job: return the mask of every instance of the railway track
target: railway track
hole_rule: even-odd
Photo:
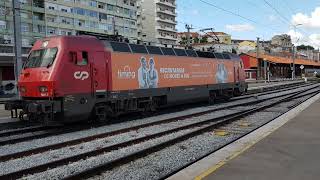
[[[35,126],[39,125],[39,123],[30,122],[24,121],[16,121],[14,122],[10,122],[0,123],[0,131],[10,130],[24,128]]]
[[[242,96],[235,97],[230,100],[237,100],[249,98],[259,96],[271,94],[279,92],[292,90],[298,88],[310,86],[310,84],[308,83],[305,84],[303,84],[293,85],[288,87],[284,87],[279,89],[272,90],[268,90],[263,92],[253,93],[248,93]]]
[[[6,156],[0,156],[0,160],[6,160],[14,158],[19,158],[27,155],[40,153],[48,150],[52,150],[67,146],[75,145],[81,143],[116,135],[118,134],[125,133],[139,129],[153,126],[157,125],[164,124],[176,121],[180,121],[189,118],[199,116],[217,111],[225,109],[236,108],[234,107],[250,105],[272,99],[277,98],[282,96],[282,94],[275,96],[266,98],[256,99],[250,101],[237,103],[229,105],[223,105],[219,107],[214,107],[208,110],[189,114],[182,116],[170,118],[165,119],[153,122],[121,129],[114,131],[99,134],[87,137],[71,140],[73,141],[68,141],[50,145],[51,146],[40,147],[31,150],[20,152]],[[69,131],[61,131],[61,128],[57,133],[57,127],[52,127],[51,131],[43,132],[29,136],[18,138],[8,139],[0,141],[0,145],[11,144],[28,140],[47,137],[51,135],[58,134],[61,132],[67,133]],[[29,129],[32,130],[32,128]]]
[[[0,141],[0,146],[22,142],[42,138],[63,134],[69,133],[87,129],[92,127],[83,125],[82,126],[70,127],[65,128],[57,127],[35,126],[31,126],[18,129],[9,130],[0,132],[0,137],[3,137]],[[211,110],[206,111],[195,114],[190,114],[189,116],[181,117],[180,119],[186,118],[197,115],[202,115],[202,114],[211,112],[227,108],[232,108],[238,106],[242,106],[254,103],[250,101],[248,102],[242,102],[231,105],[222,106]],[[276,93],[283,91],[287,91],[297,88],[295,87],[291,87],[280,90],[272,91],[269,92],[259,93],[252,95],[248,95],[241,97],[237,97],[231,100],[234,101],[244,99]],[[161,121],[148,125],[149,126],[155,125],[161,123],[166,123],[172,121],[172,119]],[[257,100],[252,100],[257,103],[264,101],[264,99]],[[310,86],[310,84],[306,84],[299,87],[301,88]],[[52,148],[57,147],[61,147],[60,145],[49,147]],[[102,126],[106,124],[102,124],[98,126]],[[142,126],[134,128],[142,128]],[[82,141],[87,142],[83,138]],[[92,140],[89,137],[88,140]]]
[[[195,113],[179,117],[170,118],[163,120],[132,127],[121,129],[114,131],[83,138],[76,139],[72,141],[68,141],[60,143],[11,154],[0,156],[0,160],[3,162],[31,155],[35,155],[52,150],[68,147],[79,144],[118,135],[123,133],[127,133],[132,131],[136,131],[158,125],[171,123],[179,121],[180,122],[187,121],[191,118],[195,118],[204,117],[200,120],[195,122],[191,121],[188,123],[169,128],[166,130],[146,135],[141,137],[129,139],[129,140],[81,153],[71,156],[52,161],[16,171],[0,175],[0,179],[5,178],[15,179],[27,174],[40,173],[50,168],[50,169],[66,165],[70,163],[107,153],[153,140],[168,136],[173,133],[182,132],[179,136],[157,144],[142,150],[128,154],[125,156],[115,159],[104,164],[82,172],[72,176],[66,176],[67,179],[81,177],[85,174],[92,175],[93,172],[99,172],[107,170],[109,168],[114,168],[116,163],[117,165],[125,163],[138,157],[142,157],[148,154],[166,147],[173,144],[177,143],[213,128],[229,123],[239,118],[282,102],[287,101],[304,93],[309,89],[310,94],[318,92],[318,85],[313,85],[313,86],[302,88],[302,90],[292,92],[285,95],[281,95],[263,99],[256,100],[241,104],[235,104],[226,108],[236,108],[240,106],[245,107],[249,105],[258,107],[252,108],[250,107],[246,109],[235,111],[226,115],[224,115],[212,118],[204,115],[206,115],[223,109],[227,107],[222,107],[211,110]]]
[[[196,129],[190,132],[174,138],[157,144],[153,146],[134,152],[122,157],[113,160],[91,168],[83,170],[75,174],[64,177],[64,179],[68,179],[89,178],[114,168],[138,159],[148,156],[148,155],[166,148],[173,145],[181,142],[198,135],[203,133],[208,132],[240,119],[244,117],[257,112],[273,106],[283,102],[291,100],[291,99],[299,97],[300,92],[298,92],[274,102],[268,103],[265,105],[249,110],[245,110],[238,113],[232,114],[220,119],[212,119],[199,123],[195,123],[196,126],[200,126],[201,127]],[[178,170],[174,170],[174,171],[161,177],[160,179],[167,177]],[[318,90],[310,93],[310,94],[314,95],[320,92]],[[201,126],[204,122],[205,126]],[[184,128],[189,128],[188,126]],[[175,130],[180,130],[179,128]]]

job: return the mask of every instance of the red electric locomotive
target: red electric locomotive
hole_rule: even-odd
[[[38,40],[33,47],[19,77],[18,88],[21,96],[21,100],[7,102],[5,106],[7,110],[15,111],[21,108],[20,118],[27,116],[28,118],[47,122],[51,121],[64,123],[92,119],[105,120],[112,116],[116,116],[122,113],[137,111],[151,111],[163,106],[182,103],[206,100],[212,103],[218,96],[229,97],[243,93],[247,88],[242,60],[237,56],[230,53],[215,53],[172,48],[130,44],[121,42],[103,41],[91,36],[59,36]]]

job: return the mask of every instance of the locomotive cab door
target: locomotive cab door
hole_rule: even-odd
[[[104,101],[106,96],[107,88],[108,77],[107,76],[107,63],[106,59],[105,52],[101,51],[97,52],[94,52],[93,56],[92,71],[92,92],[95,96],[97,101]]]
[[[91,65],[93,58],[91,51],[83,50],[77,50],[69,52],[70,61],[66,61],[63,67],[62,72],[65,76],[61,76],[61,80],[63,89],[65,89],[65,95],[63,105],[64,113],[64,117],[65,115],[67,121],[76,121],[88,119],[94,100],[92,97],[92,78]]]
[[[238,62],[234,62],[234,83],[238,83],[240,79],[239,65]]]

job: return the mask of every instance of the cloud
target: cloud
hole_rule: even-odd
[[[250,24],[234,24],[232,25],[226,25],[226,29],[233,31],[241,32],[248,31],[252,31],[256,28]]]
[[[299,32],[295,32],[294,30],[291,30],[286,34],[290,35],[292,42],[293,43],[295,44],[300,43],[298,42],[304,38],[303,34]]]
[[[320,7],[317,7],[310,15],[301,13],[298,13],[292,16],[292,21],[291,19],[292,24],[301,24],[305,27],[309,28],[320,29]]]
[[[192,12],[192,15],[199,15],[199,11],[196,9],[195,8]]]
[[[309,36],[310,44],[311,45],[316,48],[320,48],[320,34],[312,34]]]
[[[310,45],[318,49],[319,47],[320,49],[320,34],[312,34],[308,36],[306,36],[302,34],[299,32],[295,32],[292,30],[290,30],[287,34],[291,36],[292,40],[292,41],[295,45],[299,45],[303,44],[306,45]]]
[[[278,18],[274,15],[269,15],[268,18],[270,22],[275,22],[277,19]]]

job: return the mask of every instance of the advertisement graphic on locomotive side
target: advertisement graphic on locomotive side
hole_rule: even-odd
[[[226,61],[211,59],[184,57],[154,56],[135,54],[130,54],[113,53],[112,56],[111,66],[112,70],[112,91],[154,88],[172,87],[183,86],[201,85],[221,83],[230,83],[234,81],[233,62],[231,61]]]

